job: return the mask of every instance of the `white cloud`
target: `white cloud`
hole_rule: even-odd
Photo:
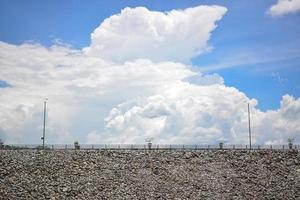
[[[296,99],[294,97],[287,95],[283,95],[281,102],[279,110],[270,110],[266,112],[259,112],[253,117],[254,123],[254,129],[257,135],[258,140],[266,143],[273,144],[282,144],[287,142],[287,138],[294,138],[296,142],[300,140],[300,133],[299,135],[300,127],[300,98]]]
[[[94,57],[85,56],[81,52],[64,47],[54,46],[48,49],[39,45],[27,44],[18,46],[0,42],[0,63],[1,67],[0,80],[8,81],[13,87],[0,89],[0,135],[8,142],[34,143],[38,142],[42,131],[42,104],[45,97],[49,97],[48,114],[47,141],[53,143],[69,143],[76,139],[89,143],[115,142],[120,143],[139,143],[144,142],[145,138],[153,136],[156,142],[165,143],[212,143],[217,142],[221,139],[231,143],[245,143],[248,139],[246,102],[250,101],[245,94],[232,87],[225,86],[222,77],[216,74],[206,75],[193,71],[191,66],[178,63],[168,62],[155,63],[149,60],[142,59],[122,64],[117,64]],[[300,110],[299,101],[289,96],[284,96],[279,110],[262,112],[254,108],[252,113],[254,141],[258,143],[278,143],[285,142],[288,137],[299,139]],[[253,98],[251,105],[255,106],[256,102]]]
[[[240,144],[248,144],[248,129],[247,102],[251,101],[252,135],[252,140],[254,144],[285,144],[288,138],[294,138],[298,142],[300,138],[300,99],[295,100],[292,96],[285,95],[282,100],[280,109],[276,111],[272,110],[266,112],[262,112],[255,108],[256,100],[250,100],[242,93],[235,89],[220,85],[201,86],[184,83],[180,84],[167,89],[159,95],[152,96],[123,103],[112,109],[106,120],[105,131],[100,134],[94,131],[87,135],[88,143],[144,143],[146,137],[153,137],[155,143],[168,144],[212,144],[217,143],[222,140],[227,143]]]
[[[173,10],[169,12],[160,12],[150,11],[144,7],[130,8],[123,9],[120,14],[114,15],[104,20],[98,28],[92,33],[90,46],[84,49],[87,55],[90,55],[121,62],[140,58],[144,58],[156,61],[187,61],[191,58],[208,50],[209,47],[207,43],[210,37],[211,33],[216,27],[216,22],[221,19],[227,10],[226,8],[219,6],[197,6],[199,7],[190,8],[183,10]]]
[[[290,13],[294,13],[299,11],[300,9],[300,0],[278,0],[276,4],[271,6],[268,10],[267,13],[273,17],[279,17]]]
[[[95,57],[87,57],[79,51],[59,46],[54,46],[48,49],[39,45],[33,44],[13,45],[1,42],[0,45],[0,63],[1,67],[0,80],[7,80],[13,87],[0,89],[0,98],[1,116],[0,125],[2,132],[6,133],[4,139],[9,142],[28,142],[33,141],[37,143],[39,138],[38,133],[42,131],[41,127],[42,123],[42,103],[45,98],[49,98],[49,113],[48,132],[50,141],[55,142],[64,142],[72,138],[71,134],[72,130],[76,132],[83,125],[73,126],[76,120],[80,122],[85,118],[90,118],[91,113],[96,117],[98,113],[87,112],[83,109],[95,109],[98,105],[104,116],[114,105],[137,96],[143,96],[152,95],[162,88],[169,84],[180,80],[195,74],[185,65],[178,63],[166,62],[154,63],[149,60],[137,60],[133,62],[127,62],[121,65],[112,63]],[[82,136],[76,134],[72,137],[82,137]],[[89,108],[89,103],[96,107]],[[86,122],[89,123],[99,123],[98,121]]]
[[[191,66],[176,62],[188,59],[207,48],[207,41],[211,32],[215,27],[215,21],[221,18],[226,9],[221,7],[211,6],[202,6],[181,11],[172,11],[167,13],[153,12],[144,8],[126,9],[119,15],[115,15],[103,22],[95,32],[105,30],[102,26],[115,28],[105,46],[108,55],[90,56],[88,52],[93,49],[93,45],[102,43],[93,39],[90,49],[78,50],[56,44],[49,48],[36,44],[14,45],[0,42],[0,80],[10,83],[11,87],[0,88],[0,135],[7,143],[35,143],[40,142],[42,127],[43,100],[48,96],[47,143],[70,143],[77,138],[82,143],[102,143],[107,142],[130,143],[137,143],[144,142],[145,138],[153,136],[156,142],[165,143],[217,143],[220,139],[233,143],[244,143],[247,139],[247,115],[246,102],[250,100],[245,94],[232,87],[227,87],[224,83],[223,78],[216,74],[202,74],[198,72]],[[256,99],[251,99],[252,108],[254,141],[261,143],[280,143],[285,141],[289,136],[299,140],[299,104],[300,100],[289,96],[284,96],[279,110],[271,110],[264,113],[253,107],[257,104]],[[143,45],[149,45],[149,49],[145,48],[145,56],[149,50],[156,52],[146,58],[131,48],[137,45],[136,41],[132,39],[138,31],[149,36]],[[152,30],[151,26],[160,31],[158,36],[170,38],[167,42],[153,42],[163,51],[154,51],[149,42],[154,40],[154,36],[143,30]],[[128,43],[119,51],[113,41],[124,36]],[[124,53],[123,62],[119,63],[109,57],[115,54]],[[170,54],[165,54],[165,50],[173,50],[175,43],[179,44],[180,48]],[[133,32],[123,33],[124,28],[132,27],[134,22]],[[177,26],[166,30],[169,21]],[[137,21],[139,15],[153,20],[147,23],[143,17]],[[178,31],[178,25],[183,26],[182,32]],[[193,23],[196,27],[190,25],[191,16]]]
[[[107,142],[118,143],[143,143],[146,137],[151,137],[155,138],[155,142],[162,143],[215,143],[222,139],[226,139],[233,142],[244,142],[243,135],[247,136],[247,121],[245,109],[241,108],[248,99],[244,94],[233,88],[230,88],[220,84],[206,85],[197,85],[181,82],[167,87],[158,95],[152,96],[123,103],[112,109],[106,120],[106,134],[112,136],[105,138]],[[232,126],[240,123],[245,124],[244,128],[239,128],[237,137],[230,135]],[[93,132],[89,137],[96,136]],[[252,103],[255,104],[255,99]]]

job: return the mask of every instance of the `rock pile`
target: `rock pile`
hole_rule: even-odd
[[[0,150],[0,199],[300,199],[300,153],[296,151],[230,151],[128,151],[60,151]]]

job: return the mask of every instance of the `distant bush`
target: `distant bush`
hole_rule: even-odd
[[[77,141],[74,141],[74,144],[75,150],[80,149],[79,141],[75,140]]]

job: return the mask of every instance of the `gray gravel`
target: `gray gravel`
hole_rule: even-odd
[[[40,151],[20,150],[16,151],[0,150],[0,199],[300,199],[300,153],[296,151],[230,151],[197,152],[189,151]]]

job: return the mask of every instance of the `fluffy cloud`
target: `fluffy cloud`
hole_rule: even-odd
[[[250,99],[243,93],[234,88],[225,86],[223,78],[216,74],[201,74],[194,67],[174,61],[184,61],[206,49],[210,33],[215,27],[215,22],[221,18],[226,9],[218,6],[201,6],[199,7],[162,13],[149,11],[145,8],[125,9],[119,14],[106,19],[94,32],[91,46],[81,50],[59,45],[47,48],[37,44],[28,44],[16,45],[0,42],[0,82],[9,84],[9,87],[0,87],[0,137],[8,143],[39,143],[42,131],[43,113],[43,100],[48,97],[47,133],[47,143],[71,143],[77,138],[82,143],[143,143],[146,137],[155,137],[154,142],[165,143],[215,143],[221,140],[231,143],[247,143],[247,102],[251,102],[252,110],[254,141],[258,143],[284,143],[289,136],[299,141],[300,107],[300,100],[287,95],[283,97],[280,109],[263,112],[255,108],[257,103],[255,99]],[[114,60],[112,55],[124,55]],[[136,50],[139,45],[144,48]]]
[[[156,61],[187,61],[191,58],[208,50],[209,47],[207,43],[210,37],[211,33],[216,27],[216,22],[221,19],[227,10],[226,8],[219,6],[197,6],[199,7],[190,8],[183,10],[173,10],[169,12],[160,12],[150,11],[144,7],[130,8],[123,9],[120,14],[111,16],[107,19],[92,33],[90,46],[84,49],[85,54],[100,57],[110,60],[119,61],[123,62],[140,58],[144,58]]]
[[[247,136],[247,113],[245,109],[245,103],[249,100],[244,94],[233,88],[230,88],[218,83],[209,85],[198,85],[182,82],[170,86],[164,90],[158,95],[123,103],[112,109],[106,120],[106,127],[107,135],[113,135],[106,140],[115,143],[121,142],[128,143],[143,143],[146,137],[153,137],[157,143],[215,143],[222,139],[237,142],[244,142],[243,135]],[[241,126],[238,130],[238,135],[232,135],[231,131],[234,131],[239,123]],[[113,133],[119,133],[114,136]],[[253,103],[255,106],[255,99]]]
[[[278,2],[274,5],[273,5],[268,9],[267,13],[272,16],[275,17],[279,17],[290,13],[294,13],[299,11],[300,9],[300,0],[278,0]]]
[[[257,135],[258,140],[265,143],[274,144],[282,144],[287,142],[287,138],[293,138],[298,142],[300,139],[300,133],[299,135],[300,129],[300,98],[296,99],[293,97],[288,95],[284,95],[281,101],[279,110],[270,110],[266,112],[260,112],[260,111],[255,114],[253,118],[254,122],[254,129]]]
[[[41,132],[42,118],[42,103],[46,96],[49,100],[48,129],[50,142],[65,142],[71,138],[82,137],[81,133],[72,136],[71,132],[77,132],[81,125],[73,126],[76,121],[82,122],[86,118],[90,118],[91,112],[95,119],[99,113],[92,113],[91,108],[87,105],[93,105],[95,110],[99,106],[103,115],[111,109],[114,105],[138,96],[143,96],[152,95],[167,85],[185,78],[196,74],[185,65],[178,63],[167,62],[155,63],[149,60],[137,60],[133,62],[127,62],[121,65],[105,61],[99,58],[87,57],[79,51],[61,46],[54,46],[48,48],[35,44],[24,44],[19,46],[0,42],[0,63],[1,67],[0,80],[8,81],[12,86],[0,89],[0,98],[1,118],[0,125],[2,132],[2,136],[7,142],[30,141],[37,142],[39,138],[37,133]],[[87,123],[99,123],[99,121],[87,121]]]
[[[248,129],[247,102],[251,103],[252,131],[253,143],[260,144],[264,143],[273,144],[278,144],[286,143],[287,138],[291,138],[300,139],[299,133],[300,129],[300,99],[296,100],[292,97],[288,95],[284,96],[282,100],[280,110],[274,111],[261,112],[254,107],[257,103],[255,99],[250,100],[242,93],[234,88],[227,87],[221,84],[215,84],[202,86],[185,83],[181,83],[168,88],[159,95],[149,97],[123,103],[112,109],[106,120],[105,132],[101,134],[93,132],[88,135],[88,142],[95,143],[99,142],[116,143],[144,143],[146,137],[153,137],[155,142],[165,144],[177,144],[181,143],[192,144],[211,144],[216,143],[222,140],[228,143],[241,144],[248,143]]]

